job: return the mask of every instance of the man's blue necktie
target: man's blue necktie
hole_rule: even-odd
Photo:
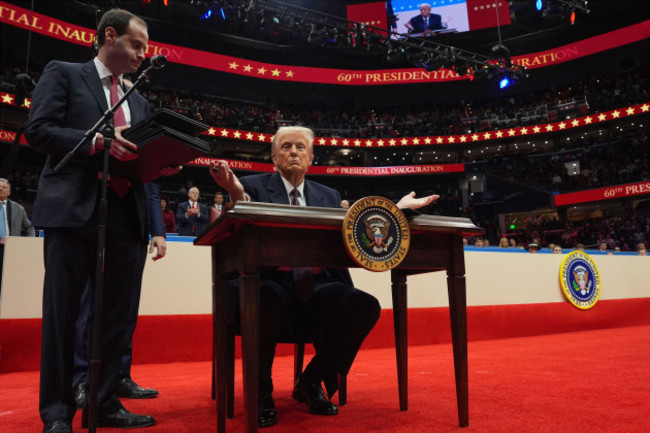
[[[4,202],[0,202],[0,238],[5,239],[7,235],[6,226],[6,221],[5,204]]]

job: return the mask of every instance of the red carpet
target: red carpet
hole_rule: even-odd
[[[450,344],[414,346],[409,350],[409,411],[398,411],[394,349],[362,349],[349,377],[349,404],[335,417],[309,416],[304,407],[290,399],[292,357],[280,357],[276,362],[276,404],[279,415],[279,425],[261,431],[291,433],[314,432],[341,433],[368,432],[427,433],[432,432],[521,433],[647,433],[650,429],[650,326],[646,325],[527,337],[469,342],[470,428],[458,429]],[[127,401],[127,407],[136,412],[151,414],[157,418],[159,424],[142,432],[198,433],[215,431],[215,403],[210,400],[210,362],[189,362],[185,363],[134,365],[134,378],[143,385],[157,387],[161,392],[160,399],[145,401]],[[0,374],[0,431],[8,433],[38,433],[42,427],[38,415],[38,375],[35,371]],[[237,364],[236,419],[228,421],[228,432],[243,432],[240,377],[241,368]],[[74,424],[74,431],[82,432],[78,415]],[[100,429],[107,432],[123,430]]]

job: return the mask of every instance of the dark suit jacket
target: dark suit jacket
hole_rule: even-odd
[[[165,228],[160,201],[160,185],[154,182],[146,184],[146,192],[148,197],[149,215],[148,229],[151,236],[165,236],[166,231]]]
[[[410,22],[413,27],[412,33],[420,33],[426,30],[424,22],[422,15],[418,15],[412,18],[411,18]],[[443,29],[441,18],[441,16],[436,14],[430,13],[429,17],[429,25],[428,29],[431,30]]]
[[[58,163],[82,138],[86,130],[90,129],[108,108],[105,93],[93,61],[81,64],[52,61],[45,68],[35,91],[25,135],[32,148],[48,154],[39,182],[38,193],[33,212],[34,226],[47,228],[64,227],[79,227],[87,223],[93,214],[98,198],[97,172],[100,167],[101,153],[92,157],[88,155],[92,140],[87,141],[69,164],[58,173],[52,171]],[[145,188],[141,183],[132,182],[137,214],[142,235],[146,235],[149,216]],[[150,114],[149,103],[140,95],[134,92],[128,99],[132,125]]]
[[[7,202],[6,216],[9,229],[8,235],[13,236],[20,236],[35,237],[35,232],[34,228],[27,216],[25,210],[20,204],[8,199]]]
[[[186,213],[188,210],[190,205],[188,201],[179,204],[176,217],[178,234],[182,236],[196,236],[203,232],[204,228],[209,222],[209,214],[208,209],[204,204],[198,203],[200,216],[191,216],[186,219]],[[194,232],[191,228],[194,227]]]
[[[280,204],[290,204],[284,183],[282,181],[280,174],[276,172],[243,177],[239,179],[245,190],[249,195],[252,201],[264,202]],[[339,193],[335,190],[326,186],[310,180],[305,179],[304,192],[306,202],[308,206],[340,208],[341,198]],[[351,277],[347,269],[324,269],[328,277],[353,285]]]

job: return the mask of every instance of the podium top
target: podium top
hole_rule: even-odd
[[[305,228],[340,231],[347,210],[345,209],[304,206],[296,206],[256,202],[237,202],[232,208],[221,214],[219,218],[210,224],[194,241],[194,245],[211,245],[226,238],[245,225],[255,225],[277,227],[284,227]],[[457,234],[464,237],[472,236],[483,233],[483,229],[475,226],[469,218],[463,218],[427,215],[417,215],[409,219],[410,229],[412,234],[424,232]]]

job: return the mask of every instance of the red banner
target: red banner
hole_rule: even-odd
[[[361,176],[383,176],[402,175],[425,174],[447,173],[464,172],[464,164],[437,164],[435,165],[397,166],[387,167],[350,167],[328,166],[310,166],[308,174],[313,175]],[[275,172],[274,164],[233,160],[226,160],[232,169],[257,172]],[[219,158],[203,157],[194,160],[186,165],[202,166],[209,167],[213,161],[217,161]],[[0,130],[0,142],[6,142],[13,143],[16,136],[16,131]],[[20,145],[29,145],[22,135],[20,141]]]
[[[404,175],[445,173],[464,172],[464,164],[438,164],[436,165],[398,166],[386,167],[355,167],[311,166],[307,174],[314,175],[363,176],[381,176]],[[275,172],[274,164],[230,160],[226,160],[232,169],[259,172]],[[217,161],[217,158],[205,157],[194,159],[189,165],[204,166],[210,166],[212,162]]]
[[[358,148],[396,147],[405,146],[419,146],[479,143],[490,141],[495,141],[508,138],[530,138],[543,134],[566,131],[576,128],[595,125],[599,123],[619,120],[632,116],[650,113],[650,103],[645,103],[632,106],[619,108],[614,110],[549,123],[481,132],[457,135],[414,137],[401,137],[374,139],[330,137],[316,137],[314,142],[315,146],[328,146]],[[256,133],[225,128],[212,127],[203,134],[224,138],[271,143],[272,138],[271,134]]]
[[[560,206],[569,205],[587,202],[597,201],[641,195],[650,194],[650,181],[627,184],[595,189],[581,191],[572,193],[560,194],[554,196],[555,206]]]
[[[5,142],[13,143],[16,137],[16,132],[14,131],[4,130],[0,130],[0,141]],[[20,139],[19,143],[22,145],[28,145],[28,144],[24,136],[21,136]]]
[[[259,78],[281,81],[352,85],[384,85],[465,80],[471,76],[460,77],[453,71],[443,69],[429,72],[421,69],[354,70],[333,69],[271,64],[217,54],[174,45],[150,41],[147,51],[147,56],[161,54],[166,56],[169,61],[186,65]],[[650,20],[567,45],[542,52],[513,57],[513,62],[532,69],[554,65],[585,56],[642,40],[650,37]],[[80,45],[88,46],[92,44],[95,31],[58,20],[0,1],[0,22]]]

